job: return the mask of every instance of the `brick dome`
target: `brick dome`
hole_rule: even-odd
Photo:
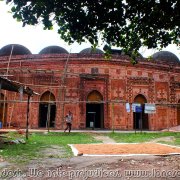
[[[59,46],[50,46],[46,47],[39,52],[39,54],[68,54],[68,51],[65,49]]]
[[[9,56],[11,53],[12,50],[12,55],[21,55],[32,54],[30,51],[30,50],[23,46],[18,44],[11,44],[7,45],[1,48],[0,51],[0,56]],[[13,50],[12,48],[13,46]]]
[[[96,48],[96,49],[91,48],[88,48],[84,49],[78,53],[83,54],[103,54],[105,53],[101,50]]]
[[[162,51],[158,52],[157,51],[154,55],[153,53],[152,59],[153,57],[153,60],[157,61],[174,63],[180,63],[180,62],[177,56],[174,54],[168,51]]]

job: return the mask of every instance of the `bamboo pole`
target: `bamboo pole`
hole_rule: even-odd
[[[50,125],[51,111],[51,106],[50,102],[51,94],[52,89],[50,89],[49,98],[48,106],[47,119],[47,127],[48,125],[47,129],[48,127],[48,133],[50,130]],[[53,79],[51,76],[51,86],[52,84],[52,79]]]
[[[6,89],[4,95],[3,109],[3,112],[2,123],[4,127],[5,117],[6,110],[7,106],[6,108],[6,102],[5,102],[7,94],[7,93]],[[8,61],[6,73],[7,76],[9,72],[9,68],[12,55],[14,47],[13,44],[11,50],[10,55]]]
[[[10,116],[9,127],[10,128],[11,123],[14,110],[15,103],[13,103]],[[15,100],[17,93],[15,93],[14,97],[14,101]]]
[[[26,139],[28,139],[28,135],[29,121],[29,112],[30,98],[32,96],[28,95],[27,109],[27,115],[26,128]]]
[[[65,101],[66,92],[66,88],[64,88],[65,80],[65,79],[67,75],[68,64],[71,50],[70,51],[67,58],[64,69],[64,72],[61,78],[61,87],[63,87],[59,89],[59,98],[60,100],[62,95],[62,100]],[[64,119],[64,102],[62,102],[62,104],[60,106],[61,112],[60,110],[61,114],[61,118],[60,116],[61,121],[61,125],[63,129]]]
[[[114,134],[114,102],[112,102],[112,131]]]

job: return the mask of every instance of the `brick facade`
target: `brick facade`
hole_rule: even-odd
[[[70,109],[73,113],[74,118],[73,123],[73,129],[86,129],[89,122],[88,118],[93,119],[93,115],[88,112],[95,110],[92,108],[99,108],[99,112],[96,112],[96,121],[101,121],[100,123],[96,122],[98,128],[105,129],[111,129],[130,130],[134,129],[134,116],[133,112],[126,112],[125,102],[133,103],[136,96],[141,95],[146,99],[147,103],[156,103],[157,110],[155,114],[148,114],[148,130],[158,130],[169,127],[179,125],[180,120],[178,118],[179,111],[177,105],[180,100],[180,65],[176,64],[169,64],[161,62],[153,62],[141,59],[137,65],[132,65],[127,56],[115,55],[109,60],[105,59],[104,55],[88,54],[50,54],[48,55],[15,55],[11,57],[8,74],[10,79],[18,81],[27,85],[41,95],[35,96],[31,98],[30,111],[30,128],[39,128],[41,123],[46,117],[43,113],[47,113],[48,104],[50,104],[53,114],[51,118],[53,128],[58,129],[64,128],[63,117]],[[27,97],[23,95],[23,101],[19,102],[20,98],[18,93],[0,91],[6,98],[6,105],[7,107],[4,120],[4,128],[6,125],[24,127],[26,126],[26,103]],[[6,74],[9,56],[0,56],[0,74]],[[102,97],[101,101],[96,103],[88,102],[88,95],[92,92]],[[50,99],[40,99],[45,92]],[[64,77],[64,71],[68,57],[67,72]]]

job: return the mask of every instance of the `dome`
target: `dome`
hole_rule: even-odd
[[[97,49],[89,48],[85,48],[87,49],[83,49],[81,52],[80,50],[80,54],[103,54],[105,53],[101,50],[96,48]]]
[[[49,46],[47,47],[46,47],[39,52],[39,54],[65,54],[63,53],[68,54],[68,51],[65,49],[59,46]]]
[[[166,62],[179,63],[180,63],[180,62],[177,56],[174,54],[168,51],[161,51],[159,52],[158,52],[154,54],[153,53],[152,59],[156,61]]]
[[[1,48],[0,51],[0,56],[9,56],[11,53],[12,50],[12,55],[21,55],[32,54],[27,48],[21,45],[17,44],[10,44],[8,45],[7,45]],[[13,45],[13,50],[12,48]]]

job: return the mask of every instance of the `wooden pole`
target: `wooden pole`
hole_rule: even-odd
[[[13,103],[10,116],[9,124],[9,128],[10,128],[13,115],[15,103]],[[14,101],[15,100],[17,93],[15,93],[14,97]]]
[[[112,131],[114,134],[114,102],[112,102]]]
[[[50,130],[50,112],[51,104],[49,102],[48,107],[47,119],[47,123],[49,124],[47,124],[48,128],[48,133]]]
[[[3,112],[2,123],[4,127],[4,123],[6,119],[4,118],[6,118],[5,115],[7,106],[6,103],[6,99],[7,91],[5,91],[4,96],[3,108]],[[14,45],[12,45],[10,54],[8,62],[6,71],[6,75],[8,75],[9,71],[9,68],[10,64],[13,51],[14,47]],[[6,127],[7,129],[7,125],[6,123]]]
[[[50,83],[51,86],[49,96],[48,108],[47,117],[47,124],[48,132],[50,132],[50,125],[51,111],[51,106],[50,102],[52,93],[51,90],[52,92],[52,83],[54,75],[54,72],[51,78],[51,85]]]
[[[66,96],[66,88],[64,87],[65,83],[65,81],[67,74],[69,60],[71,49],[68,55],[67,60],[66,60],[63,74],[61,78],[61,84],[62,88],[60,89],[59,90],[59,101],[61,98],[63,102],[64,100],[65,102]],[[64,118],[64,106],[65,106],[64,102],[61,103],[63,104],[60,104],[61,113],[61,117],[60,118],[61,120],[61,124],[63,130]]]
[[[143,118],[142,120],[143,116],[143,114],[142,116],[143,112],[141,112],[141,132],[142,134],[142,129],[143,123],[142,125],[143,122]]]
[[[134,112],[134,116],[135,120],[134,118],[135,128],[135,135],[136,133],[136,112]]]
[[[170,107],[167,106],[167,128],[169,132],[169,127],[170,129],[169,124],[170,124],[169,121],[170,116],[169,115]]]
[[[30,98],[32,96],[28,95],[27,109],[27,115],[26,128],[26,139],[28,139],[28,133],[29,119],[29,112]]]

